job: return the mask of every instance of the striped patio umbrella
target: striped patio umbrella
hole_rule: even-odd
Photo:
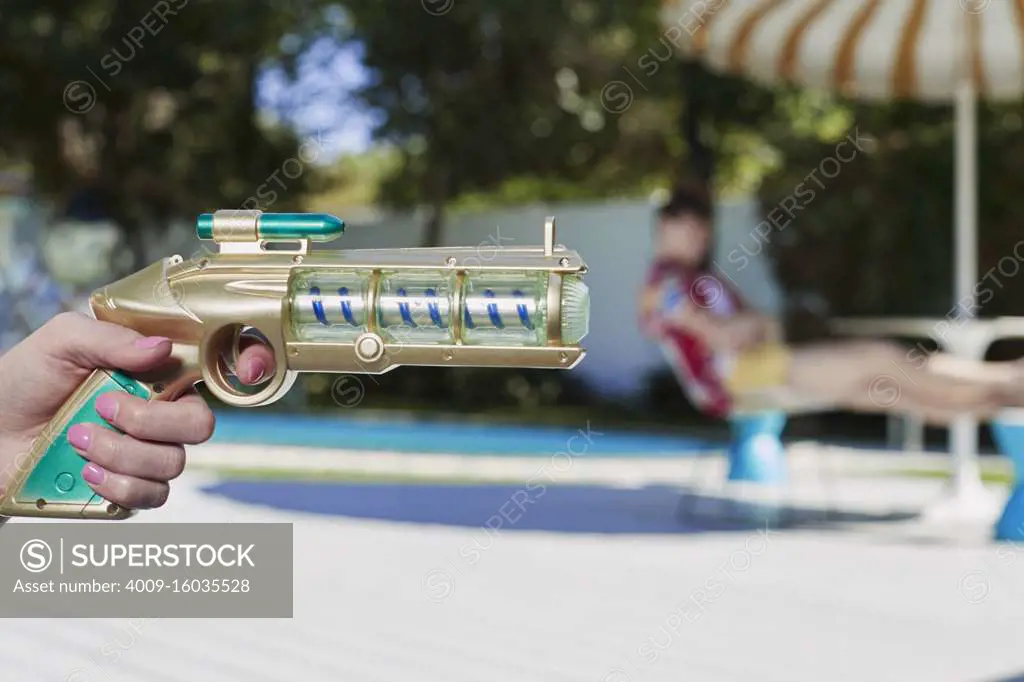
[[[1019,100],[1024,92],[1024,0],[665,0],[662,13],[666,42],[671,41],[685,55],[700,59],[716,71],[740,74],[766,85],[785,83],[832,90],[849,97],[877,101],[910,99],[931,103],[955,103],[956,121],[956,196],[955,301],[974,300],[974,286],[977,281],[977,229],[976,100],[980,97],[993,101]]]

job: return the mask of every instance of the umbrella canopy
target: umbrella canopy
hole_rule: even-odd
[[[992,100],[1014,100],[1024,94],[1024,0],[665,0],[662,13],[667,39],[687,55],[698,56],[716,70],[743,74],[766,85],[785,82],[837,91],[847,96],[870,100],[911,99],[927,102],[953,102],[965,80],[979,96]]]

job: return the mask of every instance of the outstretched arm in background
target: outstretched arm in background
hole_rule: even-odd
[[[641,294],[639,304],[641,319],[647,321],[658,319],[662,325],[685,331],[701,339],[712,348],[723,351],[735,351],[748,349],[765,342],[781,340],[780,326],[774,319],[750,309],[743,309],[728,317],[715,315],[698,305],[688,302],[671,311],[661,311],[661,292],[658,283],[648,283]]]

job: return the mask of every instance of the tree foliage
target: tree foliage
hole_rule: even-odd
[[[375,0],[348,0],[352,36],[362,48],[372,81],[359,93],[364,103],[383,114],[375,137],[400,149],[404,159],[382,186],[382,199],[394,205],[426,204],[433,209],[429,241],[437,238],[444,206],[456,198],[489,192],[521,199],[525,193],[507,190],[518,182],[533,199],[551,198],[587,188],[592,194],[630,192],[651,173],[662,173],[672,164],[673,108],[663,106],[671,77],[668,67],[624,111],[608,105],[606,86],[627,77],[625,70],[658,37],[655,2],[623,3],[618,0],[531,0],[476,2],[423,2],[424,11],[396,15],[393,5]]]
[[[784,230],[769,237],[766,252],[774,260],[777,274],[790,294],[813,292],[829,302],[832,315],[881,314],[955,316],[953,282],[955,211],[954,121],[952,107],[926,106],[907,103],[884,105],[836,102],[850,114],[850,130],[858,129],[875,140],[869,151],[842,165],[836,178],[823,178],[814,198]],[[1024,245],[1020,238],[1024,216],[1015,179],[1020,176],[1024,145],[1018,106],[982,106],[979,129],[979,244],[978,281],[975,288],[981,316],[1020,314],[1024,280],[1018,271],[1024,259]],[[780,156],[779,168],[768,177],[760,192],[765,213],[786,199],[810,171],[836,155],[836,140],[797,136],[790,133],[772,140]]]
[[[112,218],[122,229],[135,259],[126,266],[137,267],[148,226],[163,227],[171,218],[187,218],[203,210],[238,206],[297,149],[295,137],[284,128],[262,124],[256,112],[256,76],[262,65],[275,62],[290,68],[308,43],[324,31],[319,1],[311,0],[171,0],[142,4],[119,0],[9,0],[0,9],[0,156],[30,164],[34,189],[57,206],[76,213]],[[299,179],[281,197],[277,210],[296,203],[303,188]]]

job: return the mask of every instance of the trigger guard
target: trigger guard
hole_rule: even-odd
[[[271,404],[279,400],[293,387],[297,377],[297,372],[285,369],[287,365],[286,360],[272,343],[270,346],[274,351],[276,370],[263,389],[251,394],[237,392],[230,387],[219,367],[218,361],[220,357],[216,347],[217,335],[213,334],[203,339],[200,357],[205,359],[201,365],[201,374],[206,387],[217,399],[226,404],[238,407],[257,407]],[[240,328],[233,331],[231,339],[232,355],[237,365],[238,341],[242,335]]]
[[[294,385],[298,377],[298,373],[291,370],[275,373],[267,387],[259,392],[251,394],[241,394],[225,388],[218,380],[211,376],[205,365],[202,371],[204,382],[207,388],[217,399],[226,404],[237,407],[258,407],[272,404],[285,396]]]

